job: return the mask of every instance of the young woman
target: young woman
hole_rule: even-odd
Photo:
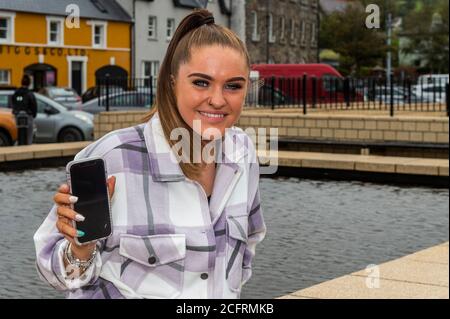
[[[72,227],[72,220],[80,221],[85,218],[70,208],[78,199],[70,194],[67,185],[61,185],[54,197],[55,204],[34,237],[37,257],[37,268],[41,278],[57,289],[66,290],[69,298],[239,298],[242,286],[249,280],[256,245],[265,237],[266,229],[260,205],[258,160],[251,139],[240,129],[234,126],[242,111],[249,80],[250,65],[248,53],[242,41],[230,30],[215,24],[212,14],[203,9],[194,11],[181,21],[169,46],[160,70],[156,102],[143,124],[111,132],[88,146],[76,155],[76,159],[99,155],[105,160],[109,176],[108,184],[111,200],[113,232],[109,238],[79,247],[73,239],[84,235]],[[179,145],[173,138],[174,132],[189,132],[189,138]],[[81,260],[82,264],[74,276],[70,256]]]

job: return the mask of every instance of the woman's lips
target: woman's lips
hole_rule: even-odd
[[[219,113],[212,113],[200,111],[198,111],[198,112],[203,120],[204,118],[207,122],[212,123],[219,123],[223,121],[227,115],[227,114],[221,112]]]

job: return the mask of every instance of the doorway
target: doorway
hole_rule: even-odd
[[[38,92],[41,88],[48,86],[57,86],[56,68],[51,65],[43,63],[37,63],[28,66],[24,68],[24,73],[29,75],[32,80],[31,90]]]
[[[83,62],[77,61],[72,61],[71,64],[71,81],[72,87],[80,96],[83,92],[82,91],[82,83],[83,79],[82,78],[82,72]]]

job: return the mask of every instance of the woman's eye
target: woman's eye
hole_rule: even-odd
[[[207,87],[209,83],[205,81],[201,80],[197,80],[193,82],[194,84],[195,85],[201,87]],[[230,88],[232,90],[238,90],[242,88],[243,87],[239,84],[229,84],[228,83],[227,88]]]
[[[233,90],[237,90],[242,88],[242,86],[238,84],[230,84],[229,87]]]
[[[208,82],[200,80],[195,81],[193,82],[195,86],[196,85],[202,87],[206,87],[208,84]],[[204,84],[206,85],[203,85]]]

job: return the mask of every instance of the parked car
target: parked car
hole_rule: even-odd
[[[127,91],[120,93],[114,94],[109,96],[109,101],[110,111],[117,111],[140,110],[150,110],[151,99],[152,100],[150,95],[143,92],[135,91]],[[106,111],[106,97],[102,97],[101,99],[97,98],[93,99],[82,105],[82,110],[89,113],[94,114],[104,111]]]
[[[36,117],[34,121],[36,128],[36,132],[34,142],[39,143],[62,142],[70,142],[88,140],[93,140],[93,115],[82,111],[70,111],[65,107],[59,103],[41,94],[35,93],[38,108]],[[6,100],[4,96],[7,96],[8,103],[7,107],[12,109],[11,97],[15,91],[0,91],[0,100]]]
[[[280,90],[269,85],[264,85],[259,88],[255,88],[255,92],[249,92],[246,98],[246,105],[255,105],[268,106],[272,105],[272,98],[274,105],[278,105],[289,104],[290,101]],[[256,100],[256,91],[258,96]]]
[[[445,103],[446,99],[446,93],[445,84],[449,82],[441,82],[441,84],[437,83],[436,83],[417,85],[413,87],[413,91],[414,93],[417,97],[419,101],[423,100],[425,101],[429,101],[439,103]]]
[[[393,96],[394,103],[402,103],[407,100],[407,94],[402,88],[395,86],[392,92],[390,87],[380,86],[373,88],[364,87],[364,101],[373,101],[386,103],[390,103],[391,96]]]
[[[427,75],[422,75],[418,77],[417,85],[426,84],[436,84],[440,86],[444,86],[446,84],[444,83],[449,83],[449,74],[425,74]]]
[[[382,102],[386,104],[390,104],[392,95],[394,104],[415,103],[428,103],[433,101],[427,97],[421,97],[416,94],[412,88],[410,92],[406,87],[394,85],[392,93],[390,87],[382,86],[378,86],[374,88],[375,89],[366,87],[363,89],[364,95],[364,101],[371,101]]]
[[[91,100],[99,97],[101,92],[102,94],[107,91],[106,90],[106,86],[100,86],[102,85],[98,86],[91,87],[85,91],[82,95],[81,99],[83,104]],[[122,87],[118,86],[111,85],[108,89],[111,93],[111,94],[120,93],[124,91]]]
[[[251,76],[252,80],[263,79],[267,85],[271,85],[271,77],[280,78],[285,79],[282,81],[275,81],[274,88],[279,89],[286,99],[296,104],[302,103],[303,99],[302,94],[302,84],[299,80],[306,74],[308,79],[306,89],[306,95],[308,103],[312,103],[313,89],[313,77],[317,78],[316,99],[317,103],[340,102],[345,101],[343,86],[344,78],[338,71],[328,64],[253,64],[251,68]],[[353,98],[356,101],[363,101],[363,95],[357,92]]]
[[[11,109],[3,108],[3,96],[0,95],[0,146],[10,146],[14,145],[17,139],[17,133],[18,133],[14,116]]]
[[[57,87],[45,87],[38,91],[41,94],[48,97],[53,100],[63,105],[69,110],[80,110],[82,103],[81,98],[75,90],[71,88]]]

